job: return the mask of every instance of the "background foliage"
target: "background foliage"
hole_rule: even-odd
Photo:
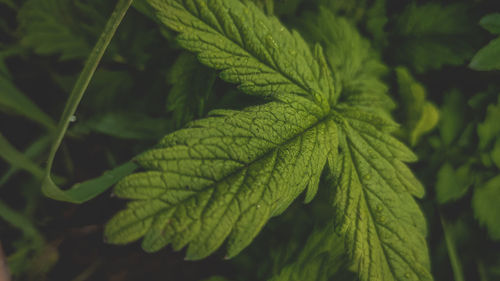
[[[102,227],[124,205],[108,192],[80,206],[53,201],[41,196],[40,183],[52,134],[72,86],[114,6],[114,1],[80,0],[0,0],[0,238],[11,272],[19,280],[163,280],[167,277],[176,280],[355,280],[340,239],[332,230],[328,191],[322,189],[312,204],[293,203],[289,210],[269,223],[249,248],[232,260],[222,260],[223,252],[196,262],[183,262],[183,254],[167,249],[154,254],[145,254],[137,244],[121,247],[111,246],[103,242]],[[396,103],[389,108],[402,126],[395,135],[416,150],[420,161],[410,167],[426,187],[426,197],[420,202],[428,220],[431,261],[434,280],[500,280],[500,78],[500,14],[495,13],[495,0],[464,1],[328,0],[254,0],[267,14],[277,16],[287,27],[299,30],[306,39],[333,46],[325,51],[343,54],[354,52],[358,60],[349,62],[350,68],[338,68],[344,77],[358,77],[350,70],[365,66],[388,85],[377,89],[388,92]],[[58,182],[68,184],[95,178],[154,145],[164,135],[216,108],[242,108],[262,101],[248,96],[216,77],[216,72],[198,63],[194,56],[177,45],[172,32],[158,24],[145,2],[136,1],[119,28],[79,108],[56,161],[55,172]],[[344,18],[335,23],[356,27],[363,37],[348,38],[358,49],[343,49],[323,37],[334,29],[328,25],[329,14]],[[355,92],[361,85],[350,85],[347,78],[341,86]],[[367,50],[380,59],[366,62]],[[310,32],[312,25],[325,27],[317,33]],[[346,65],[341,61],[330,61],[329,65]]]

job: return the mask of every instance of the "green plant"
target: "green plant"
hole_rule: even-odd
[[[0,155],[9,165],[0,184],[17,184],[22,188],[0,201],[0,215],[10,226],[0,225],[5,237],[9,265],[16,277],[32,280],[55,279],[100,280],[145,278],[160,281],[162,268],[179,280],[491,280],[499,276],[498,240],[500,145],[498,74],[468,70],[465,64],[476,70],[497,70],[498,56],[494,40],[474,55],[488,36],[474,22],[490,11],[491,0],[476,3],[412,2],[407,5],[392,0],[357,1],[181,0],[120,0],[116,6],[98,1],[28,0],[17,3],[2,0],[0,6],[17,13],[16,28],[8,18],[0,20],[0,38],[8,38],[0,47],[0,110],[16,127],[31,122],[13,116],[20,116],[38,124],[25,141],[9,143],[21,137],[8,126],[0,126]],[[35,90],[19,82],[24,73],[47,73],[39,80],[59,93],[70,93],[58,125],[51,116],[64,106],[33,99]],[[497,34],[498,14],[489,14],[479,24],[492,33]],[[122,201],[101,196],[113,185],[112,195],[129,200],[125,207],[114,206]],[[38,183],[41,179],[43,195],[56,200],[83,205],[61,205],[42,199]],[[137,249],[109,244],[126,244],[139,240],[147,255]],[[60,235],[53,233],[59,221],[67,222]],[[40,164],[46,152],[50,154],[44,172]],[[68,276],[60,269],[73,267],[78,271]],[[28,179],[16,175],[19,169],[32,174]],[[82,266],[72,257],[75,252],[84,257]],[[199,262],[175,263],[182,258]],[[201,271],[184,270],[195,264]],[[13,67],[25,63],[40,67]],[[73,182],[70,189],[60,187]],[[147,267],[162,264],[155,270]],[[87,249],[76,249],[80,243]]]

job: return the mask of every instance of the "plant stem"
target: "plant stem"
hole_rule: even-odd
[[[73,198],[68,194],[59,188],[53,181],[51,177],[51,172],[55,156],[59,148],[70,123],[83,96],[95,72],[97,67],[123,18],[134,0],[119,0],[96,44],[90,54],[79,77],[72,90],[69,98],[66,104],[61,118],[59,122],[55,136],[47,162],[44,179],[42,186],[42,192],[48,197],[57,200],[77,203],[77,198]],[[96,196],[105,190],[103,190],[98,193],[93,195],[90,199]]]
[[[460,260],[457,253],[455,245],[454,240],[451,233],[449,232],[448,225],[441,213],[440,212],[441,225],[442,224],[444,236],[447,247],[449,257],[455,281],[465,281],[465,279],[462,268]]]

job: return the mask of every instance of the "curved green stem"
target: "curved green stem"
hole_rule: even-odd
[[[46,196],[56,200],[78,203],[84,202],[91,199],[106,190],[109,186],[105,188],[97,188],[83,192],[73,192],[74,187],[66,191],[61,190],[54,182],[51,177],[51,172],[55,156],[59,148],[73,116],[93,76],[98,65],[117,29],[133,0],[119,0],[103,31],[88,58],[76,82],[64,109],[63,113],[58,125],[53,144],[52,144],[45,171],[44,179],[42,185],[42,191]],[[132,168],[132,164],[128,164],[128,168]],[[86,197],[77,197],[82,195],[83,193]]]

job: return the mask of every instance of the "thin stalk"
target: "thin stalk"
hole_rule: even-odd
[[[58,187],[51,178],[51,173],[55,157],[70,123],[83,96],[95,72],[97,67],[123,18],[134,0],[119,0],[96,44],[90,54],[77,80],[66,104],[61,118],[58,125],[48,159],[45,171],[45,176],[42,185],[42,192],[48,197],[57,200],[76,203],[81,202],[82,198],[74,198],[69,194]],[[97,190],[93,193],[85,200],[89,200],[105,190]]]
[[[440,214],[441,224],[442,224],[444,236],[446,244],[451,265],[455,281],[465,281],[465,279],[461,263],[457,253],[454,240],[451,233],[449,232],[448,225],[442,214]]]

